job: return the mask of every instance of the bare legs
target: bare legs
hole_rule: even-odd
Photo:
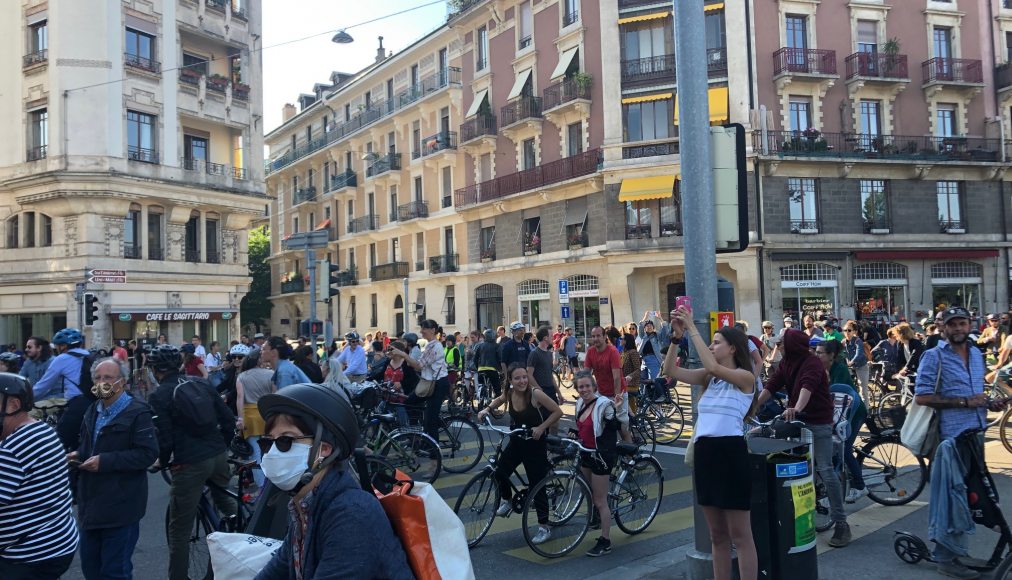
[[[712,547],[714,576],[715,580],[731,580],[731,546],[734,545],[737,551],[739,575],[742,580],[751,580],[757,578],[758,570],[757,554],[751,531],[750,514],[744,510],[727,510],[706,506],[701,506],[710,531]]]

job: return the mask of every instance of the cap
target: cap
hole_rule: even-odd
[[[953,306],[942,311],[942,322],[947,323],[951,320],[958,318],[970,319],[971,317],[969,312],[965,308],[958,306]]]
[[[991,313],[987,315],[986,318],[989,321],[994,320],[998,320],[998,316],[996,314],[992,313]]]
[[[255,334],[254,335],[254,339],[264,339],[265,337],[266,336],[262,333],[257,333]]]
[[[791,316],[787,316],[783,318],[784,323],[793,323],[795,322],[793,318]]]
[[[767,320],[762,322],[762,327],[765,328],[773,328],[774,326],[772,322]]]

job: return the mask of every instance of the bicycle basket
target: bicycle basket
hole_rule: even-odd
[[[898,431],[902,426],[905,420],[907,412],[905,407],[898,406],[884,409],[880,409],[877,413],[871,413],[866,418],[865,423],[869,430],[874,435],[881,435],[886,432],[891,431]]]

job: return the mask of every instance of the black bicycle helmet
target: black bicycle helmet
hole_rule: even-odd
[[[229,444],[230,451],[236,456],[243,459],[250,458],[253,454],[253,448],[240,433],[236,433]]]
[[[284,414],[297,417],[306,423],[315,436],[313,456],[322,440],[334,446],[334,452],[324,461],[324,465],[334,461],[342,461],[348,458],[359,439],[359,424],[353,407],[346,396],[324,385],[308,383],[302,383],[288,386],[260,398],[257,403],[258,409],[265,421],[278,414]]]
[[[182,363],[182,357],[178,348],[172,345],[163,344],[157,346],[150,351],[147,358],[148,365],[154,370],[158,372],[163,372],[178,371]]]
[[[17,413],[27,412],[33,408],[33,392],[32,387],[28,379],[17,374],[11,373],[0,373],[0,420],[7,416],[6,409],[9,398],[15,398],[19,400],[21,404],[20,409]]]

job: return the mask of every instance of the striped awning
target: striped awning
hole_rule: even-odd
[[[667,175],[624,179],[620,185],[619,202],[637,201],[669,198],[673,196],[673,189],[676,175]]]
[[[632,23],[665,18],[671,15],[671,11],[663,11],[659,12],[622,18],[618,19],[618,24],[623,24]]]
[[[622,98],[622,104],[631,104],[645,102],[668,99],[672,97],[673,93],[667,92],[669,93],[664,93],[635,97]]]

